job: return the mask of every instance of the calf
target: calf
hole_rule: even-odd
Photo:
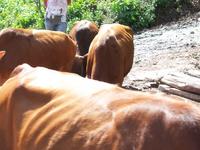
[[[119,24],[106,24],[102,26],[101,26],[99,31],[95,38],[93,40],[90,46],[87,59],[86,76],[89,78],[93,79],[107,82],[121,85],[123,81],[124,76],[126,76],[132,67],[134,51],[133,38],[133,32],[131,28],[127,26]]]
[[[75,74],[60,72],[41,67],[33,68],[27,65],[23,65],[16,68],[13,72],[13,77],[6,81],[0,89],[0,148],[3,150],[45,150],[49,149],[54,150],[199,150],[200,146],[200,107],[191,102],[159,95],[132,91],[123,89],[115,85],[93,80],[83,78]]]
[[[42,66],[53,69],[63,71],[71,71],[72,63],[75,56],[76,46],[72,39],[65,33],[45,30],[18,29],[7,28],[9,29],[3,29],[0,33],[0,85],[7,80],[12,70],[18,65],[23,63],[27,63],[33,66]]]

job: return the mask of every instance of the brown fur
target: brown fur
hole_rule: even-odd
[[[86,71],[87,59],[87,54],[83,56],[77,55],[75,57],[73,63],[71,72],[74,73],[75,73],[83,77],[87,76],[86,75]]]
[[[5,51],[6,52],[4,56],[0,52],[0,84],[7,80],[12,70],[18,65],[23,63],[27,63],[33,66],[42,66],[53,69],[63,71],[71,71],[72,62],[75,56],[76,47],[73,41],[66,33],[44,30],[19,29],[9,29],[5,29],[0,32],[0,48],[1,52]]]
[[[9,79],[0,89],[0,148],[3,150],[45,150],[49,149],[54,150],[199,150],[200,146],[200,111],[199,106],[189,102],[156,94],[151,94],[126,90],[111,84],[83,78],[75,74],[59,72],[40,67],[32,68],[27,65],[17,67],[13,74],[16,75]]]
[[[89,49],[87,61],[86,76],[89,78],[97,80],[104,81],[109,83],[113,83],[121,85],[123,81],[124,76],[126,76],[132,67],[133,61],[134,50],[133,39],[133,32],[131,28],[130,27],[118,24],[106,24],[102,26],[101,26],[99,31],[98,33],[92,42]]]
[[[83,56],[84,55],[88,53],[89,48],[90,44],[98,32],[98,30],[99,30],[97,25],[93,22],[86,20],[80,20],[82,21],[77,21],[72,28],[69,34],[72,38],[75,42],[76,41],[78,49],[77,50],[77,55]]]

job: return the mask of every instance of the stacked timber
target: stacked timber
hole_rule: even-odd
[[[174,94],[183,97],[200,102],[200,71],[196,70],[191,70],[193,71],[188,71],[184,73],[177,73],[164,75],[160,80],[160,83],[158,89],[161,91],[171,94]]]

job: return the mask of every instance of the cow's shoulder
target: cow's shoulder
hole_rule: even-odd
[[[3,92],[7,91],[4,94],[4,99],[8,101],[8,103],[7,101],[9,107],[15,108],[20,110],[27,109],[27,107],[33,107],[39,104],[43,104],[47,102],[51,99],[51,95],[49,94],[48,93],[47,86],[46,88],[42,87],[42,85],[43,83],[38,80],[35,79],[36,73],[37,71],[38,73],[39,68],[32,70],[33,68],[27,65],[28,66],[24,65],[16,67],[12,73],[11,78],[10,78],[2,85],[1,90]],[[33,70],[37,70],[36,72]]]

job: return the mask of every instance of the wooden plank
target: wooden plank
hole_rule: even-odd
[[[200,71],[198,70],[190,70],[186,72],[185,73],[194,77],[200,78]]]
[[[177,73],[175,74],[170,74],[166,75],[162,78],[161,78],[160,82],[166,84],[170,86],[178,89],[181,90],[188,92],[190,92],[200,95],[200,78],[198,78],[188,75],[181,73]]]
[[[172,94],[180,96],[185,98],[199,102],[200,102],[200,95],[195,94],[179,90],[180,89],[173,88],[167,85],[160,84],[158,88],[159,90],[163,92]]]

